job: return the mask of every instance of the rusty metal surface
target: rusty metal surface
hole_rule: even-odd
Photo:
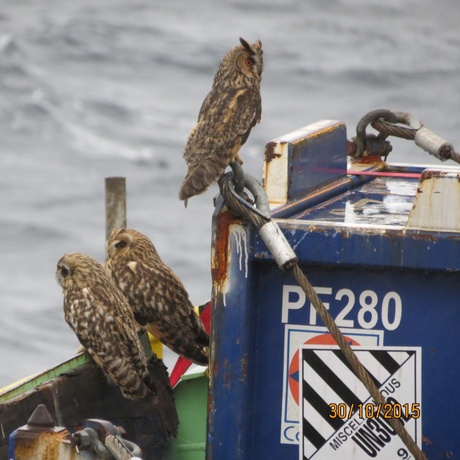
[[[14,451],[15,460],[35,460],[39,459],[44,460],[72,460],[77,458],[77,451],[68,441],[69,432],[66,429],[57,433],[51,432],[43,432],[37,435],[36,437],[27,439],[22,438],[17,441]]]
[[[322,120],[304,127],[268,142],[266,149],[263,176],[263,181],[271,206],[276,206],[296,200],[302,197],[308,190],[312,190],[320,184],[334,180],[346,174],[347,161],[346,156],[340,155],[347,145],[345,125],[341,122],[333,120]],[[326,151],[330,152],[330,160],[326,166],[322,158]],[[308,157],[303,154],[304,150],[310,150]]]
[[[358,346],[365,337],[375,339],[377,346],[419,347],[422,351],[421,380],[422,434],[416,440],[434,459],[458,450],[455,404],[456,383],[460,377],[457,363],[459,310],[460,232],[409,228],[408,221],[418,189],[434,179],[445,179],[441,172],[428,172],[419,180],[424,167],[389,166],[380,164],[374,167],[362,166],[369,176],[339,176],[310,189],[305,183],[294,185],[305,190],[302,195],[275,209],[272,214],[298,256],[301,268],[315,288],[337,324],[355,335]],[[299,390],[298,361],[290,350],[290,332],[307,335],[299,343],[324,336],[325,330],[307,298],[298,293],[298,285],[290,272],[279,270],[268,248],[254,229],[243,222],[233,220],[221,202],[217,207],[213,222],[214,265],[213,319],[211,332],[213,370],[210,379],[207,459],[299,458],[298,442],[302,433],[295,410],[285,414],[283,406]],[[302,166],[311,154],[312,143],[304,142],[306,149],[297,153],[305,158],[294,165],[300,168],[291,175],[284,175],[287,181],[304,181],[309,174],[301,174]],[[273,145],[268,145],[268,171],[282,158],[273,156]],[[326,150],[322,160],[333,163],[337,152]],[[373,170],[390,174],[372,177]],[[284,151],[292,150],[293,145],[283,144]],[[341,154],[346,155],[346,144]],[[401,177],[390,177],[393,172]]]
[[[340,180],[306,194],[301,200],[277,209],[273,215],[282,217],[279,224],[283,230],[291,233],[290,241],[296,251],[308,250],[310,259],[313,263],[358,264],[372,266],[385,266],[460,271],[460,256],[458,247],[460,223],[459,213],[460,191],[458,172],[437,170],[424,171],[424,167],[398,168],[385,168],[389,175],[372,177],[372,171],[365,182],[358,183],[359,177],[349,176],[346,181]],[[254,257],[262,259],[272,258],[265,246],[256,235],[254,242]],[[440,184],[450,178],[449,186],[437,188],[433,186],[433,180]],[[328,251],[323,251],[324,244],[328,245]],[[435,247],[439,256],[433,257]],[[390,177],[393,170],[396,177]]]
[[[208,441],[213,438],[217,443],[228,442],[235,444],[237,450],[244,449],[240,444],[242,439],[239,433],[235,433],[230,427],[214,423],[227,415],[231,418],[238,417],[240,429],[244,431],[246,424],[251,421],[247,414],[248,404],[246,389],[249,383],[248,371],[251,366],[251,356],[246,352],[249,339],[251,334],[250,323],[242,318],[238,323],[238,328],[229,340],[222,340],[221,331],[217,328],[211,327],[211,355],[212,371],[210,375],[210,381],[208,411],[208,434],[207,459],[224,458],[220,455],[214,456],[214,442]],[[221,208],[221,201],[218,205],[219,212],[213,216],[213,233],[218,237],[213,240],[213,291],[212,324],[218,324],[226,321],[225,318],[232,317],[235,322],[239,315],[238,309],[231,307],[235,302],[241,305],[248,303],[247,295],[249,286],[246,282],[235,284],[233,275],[236,271],[244,274],[249,267],[251,241],[248,237],[250,226],[238,219],[225,208]],[[226,393],[229,403],[222,406],[216,407],[214,403],[216,394],[221,394]],[[240,458],[229,451],[228,458],[236,459]],[[226,353],[230,348],[231,354]],[[244,281],[250,282],[250,278]]]
[[[211,270],[214,290],[225,292],[226,289],[227,275],[229,232],[230,225],[234,223],[238,223],[241,221],[233,214],[227,210],[221,213],[215,220],[216,223],[213,229],[213,234],[219,234],[219,239],[213,238],[213,243],[211,249]]]
[[[314,223],[296,218],[278,220],[282,230],[294,248],[309,279],[317,286],[333,317],[340,317],[359,334],[380,334],[386,346],[419,346],[423,348],[423,439],[435,439],[444,446],[455,443],[451,428],[456,415],[449,400],[439,396],[451,394],[453,381],[458,380],[458,368],[442,365],[456,360],[456,324],[460,321],[457,298],[460,294],[457,281],[460,264],[460,235],[451,233],[409,232],[402,226],[351,226],[327,221]],[[228,216],[223,215],[220,223],[217,217],[214,227],[223,233],[228,246],[220,249],[225,252],[226,282],[225,293],[217,289],[214,296],[212,344],[213,348],[213,364],[209,409],[208,459],[229,458],[240,460],[256,458],[298,458],[298,446],[294,443],[280,443],[280,425],[283,378],[295,381],[295,373],[288,374],[293,364],[283,358],[283,349],[286,345],[285,328],[320,328],[319,320],[313,317],[308,300],[301,302],[291,301],[292,309],[287,308],[283,292],[286,287],[295,287],[295,281],[290,273],[279,270],[260,237],[244,225],[238,231],[234,221],[227,228]],[[375,314],[366,316],[359,313],[362,306],[370,298],[375,299]],[[387,186],[379,180],[369,188],[383,193]],[[407,192],[400,183],[396,190],[402,196],[415,190],[411,184]],[[239,243],[235,235],[245,231],[245,240]],[[385,299],[393,299],[385,310]],[[434,376],[445,375],[441,380]]]
[[[177,433],[178,419],[168,375],[162,361],[152,357],[149,361],[149,368],[159,391],[157,404],[153,405],[140,401],[131,401],[124,399],[118,388],[110,384],[98,366],[93,363],[89,363],[59,376],[26,393],[0,405],[0,423],[1,427],[0,448],[0,460],[7,460],[9,436],[13,431],[25,424],[38,404],[45,404],[56,424],[72,430],[81,429],[84,420],[92,418],[104,419],[124,428],[126,432],[126,438],[139,445],[148,459],[157,460],[161,459],[172,438]]]
[[[447,231],[460,233],[460,172],[449,172],[429,169],[424,171],[419,183],[411,212],[407,224],[408,228],[417,229],[428,231]]]

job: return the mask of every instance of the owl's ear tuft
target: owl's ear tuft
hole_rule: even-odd
[[[251,47],[248,43],[247,41],[246,41],[241,37],[239,38],[240,42],[247,51],[251,53],[255,53],[254,52]]]

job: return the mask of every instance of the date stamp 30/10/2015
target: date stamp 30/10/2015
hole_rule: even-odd
[[[412,418],[417,419],[421,416],[420,403],[410,403],[401,404],[395,401],[394,401],[383,404],[366,403],[352,404],[348,405],[344,403],[333,403],[329,404],[330,411],[329,418],[333,419],[337,418],[342,419],[351,419],[357,412],[360,419],[373,419],[377,418],[390,419],[390,418],[401,419],[407,421]]]

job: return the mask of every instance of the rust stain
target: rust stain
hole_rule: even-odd
[[[241,376],[239,380],[242,382],[246,382],[247,378],[248,364],[248,355],[249,354],[245,353],[243,358],[244,359],[240,360],[241,366]]]
[[[215,229],[214,242],[214,249],[211,270],[212,278],[214,286],[220,291],[227,279],[227,278],[229,235],[229,228],[231,224],[239,222],[239,221],[230,211],[221,212],[217,218],[217,225]]]
[[[353,158],[352,159],[352,164],[376,165],[387,166],[386,162],[382,160],[380,154],[369,154],[368,152],[364,152],[363,156],[357,159]]]
[[[411,233],[410,235],[413,239],[418,240],[422,240],[434,242],[439,241],[439,237],[434,234],[422,233]]]
[[[216,376],[217,375],[219,370],[219,366],[217,360],[214,359],[214,355],[211,360],[212,366],[212,377]]]
[[[274,159],[281,157],[281,154],[277,153],[275,153],[275,149],[277,144],[276,142],[269,142],[266,144],[264,156],[265,156],[265,161],[267,164],[271,162]]]
[[[230,389],[232,385],[233,375],[231,368],[229,368],[229,363],[228,359],[224,359],[222,363],[223,372],[222,374],[222,378],[223,386],[229,389]]]
[[[212,414],[214,411],[214,399],[210,391],[209,393],[208,391],[207,400],[208,414]]]
[[[347,140],[346,145],[346,155],[352,157],[353,157],[356,152],[356,145],[355,141],[353,141]]]
[[[44,432],[40,434],[35,438],[24,439],[19,439],[16,441],[15,456],[18,460],[30,460],[38,458],[49,460],[60,459],[60,448],[67,439],[69,434],[66,429],[58,433],[52,432]],[[69,455],[65,456],[70,460],[75,458],[76,453],[75,449],[70,448]]]
[[[309,226],[309,232],[326,233],[333,231],[332,236],[339,234],[345,240],[348,238],[357,234],[364,234],[370,237],[375,235],[393,239],[398,239],[402,236],[399,230],[387,229],[382,230],[382,229],[377,228],[355,229],[351,230],[345,227],[337,227],[327,228],[314,225]],[[439,237],[435,234],[414,232],[409,232],[408,236],[413,239],[419,241],[435,242],[439,241]],[[449,237],[449,239],[460,239],[456,234]]]
[[[433,443],[431,440],[422,434],[422,441],[427,444],[430,445],[434,444]]]
[[[443,172],[445,171],[425,170],[422,174],[420,179],[420,183],[426,180],[430,180],[429,179],[442,177],[447,175],[449,173]]]

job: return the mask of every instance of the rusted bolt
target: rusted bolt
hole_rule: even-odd
[[[84,430],[83,430],[76,432],[74,435],[74,437],[76,444],[80,450],[85,450],[90,448],[91,444],[91,438],[89,434],[89,433]]]

